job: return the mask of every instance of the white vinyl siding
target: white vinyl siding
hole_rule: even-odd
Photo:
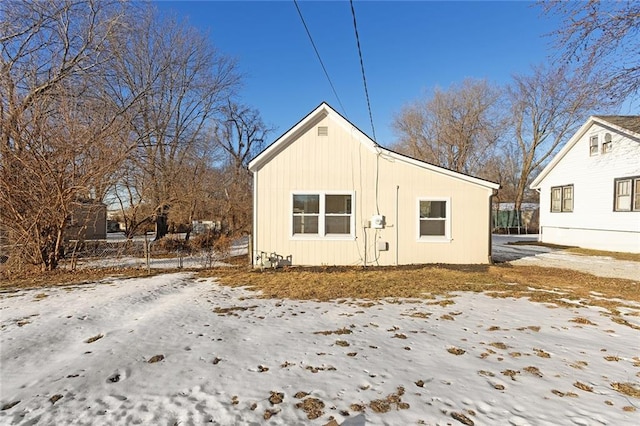
[[[450,237],[451,221],[450,198],[422,198],[418,200],[418,239],[421,241],[449,241]]]
[[[354,236],[354,219],[352,207],[353,193],[339,193],[319,191],[312,193],[292,193],[292,236],[307,238],[311,237],[322,238],[341,238]]]

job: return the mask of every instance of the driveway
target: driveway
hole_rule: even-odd
[[[531,265],[575,270],[592,274],[597,276],[628,279],[640,282],[640,262],[618,260],[607,256],[591,256],[568,252],[564,250],[535,245],[522,245],[522,242],[536,243],[538,239],[538,234],[520,235],[502,235],[494,234],[492,238],[493,248],[493,258],[495,262],[509,262],[515,265]],[[519,245],[511,245],[518,241]]]

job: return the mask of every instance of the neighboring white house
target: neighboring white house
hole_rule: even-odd
[[[270,265],[276,258],[297,265],[384,265],[438,263],[467,264],[489,263],[491,259],[491,198],[500,185],[422,162],[382,148],[329,106],[322,103],[249,163],[254,178],[253,237],[252,245],[254,265]]]
[[[532,183],[530,187],[540,192],[540,241],[549,243],[612,251],[640,253],[640,116],[592,116],[587,121],[559,152]]]

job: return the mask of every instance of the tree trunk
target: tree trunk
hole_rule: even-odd
[[[156,215],[155,222],[155,229],[156,233],[154,241],[158,241],[159,240],[168,234],[168,230],[169,226],[168,227],[167,213],[160,213]]]

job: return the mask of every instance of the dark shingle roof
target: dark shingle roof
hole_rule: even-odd
[[[595,116],[595,117],[606,121],[610,123],[620,127],[631,131],[635,133],[640,133],[640,116],[636,115],[625,116],[619,115],[602,115],[600,116]]]

